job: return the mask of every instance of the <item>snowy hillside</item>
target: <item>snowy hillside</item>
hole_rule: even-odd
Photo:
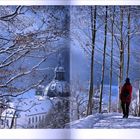
[[[66,128],[70,125],[71,128],[79,128],[83,129],[84,127],[84,129],[89,128],[89,129],[94,128],[98,128],[96,129],[100,128],[102,129],[103,128],[107,129],[111,128],[115,129],[134,128],[140,128],[140,119],[139,117],[135,117],[130,115],[128,119],[124,119],[122,118],[122,114],[118,113],[105,113],[103,114],[99,114],[91,115],[85,118],[75,121],[71,122],[71,123],[66,125]]]

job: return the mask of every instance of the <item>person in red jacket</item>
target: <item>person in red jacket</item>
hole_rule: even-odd
[[[121,102],[121,105],[123,113],[123,118],[128,118],[129,114],[129,107],[131,102],[132,94],[132,87],[130,81],[129,77],[128,79],[127,77],[126,80],[124,81],[126,81],[121,90],[120,98]]]

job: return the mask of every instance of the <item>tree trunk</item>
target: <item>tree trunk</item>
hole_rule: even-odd
[[[139,100],[138,107],[138,111],[137,116],[140,117],[140,81],[138,81],[139,86],[137,87],[139,88],[138,91],[138,96]]]
[[[93,17],[93,8],[91,5],[91,24],[92,38],[92,48],[91,59],[91,63],[90,68],[91,66],[90,71],[90,83],[89,96],[87,108],[87,115],[88,115],[92,114],[93,104],[93,97],[94,85],[93,87],[94,79],[94,53],[95,45],[96,31],[96,7],[95,5],[94,14],[94,20]]]
[[[81,105],[77,104],[77,118],[79,121],[80,117],[80,106]]]
[[[105,68],[105,64],[106,50],[107,36],[107,8],[108,8],[106,5],[106,9],[105,20],[104,33],[104,46],[103,59],[102,71],[101,84],[100,91],[100,95],[99,108],[99,113],[103,112],[102,111],[102,98],[103,92],[104,78]]]
[[[16,119],[16,109],[15,111],[12,118],[10,127],[8,128],[12,129],[14,126],[15,125],[16,128],[16,124],[13,123],[15,123]]]
[[[118,112],[120,112],[120,99],[119,99],[121,91],[122,85],[123,75],[124,61],[124,54],[123,39],[123,7],[120,7],[120,63],[119,74],[119,78],[118,83],[119,81],[119,86],[118,101]]]
[[[131,20],[130,15],[130,8],[128,6],[128,20],[127,18],[128,22],[128,30],[127,34],[128,38],[128,42],[127,53],[128,51],[127,60],[127,64],[126,77],[129,77],[129,72],[130,58],[130,18]]]
[[[112,32],[111,45],[111,57],[110,70],[110,84],[109,95],[109,99],[108,112],[112,111],[111,110],[111,103],[112,89],[112,78],[113,64],[113,50],[114,40],[114,36],[113,38],[114,34],[114,25],[115,11],[115,5],[113,8],[112,14],[113,14],[112,23],[111,27],[112,25]]]

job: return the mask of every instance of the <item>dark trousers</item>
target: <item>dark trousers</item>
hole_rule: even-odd
[[[122,102],[121,104],[123,112],[124,117],[128,117],[129,115],[129,109],[130,103],[124,103]]]

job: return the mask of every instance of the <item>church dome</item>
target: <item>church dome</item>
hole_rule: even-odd
[[[56,96],[64,97],[68,97],[69,95],[69,84],[65,81],[63,81],[53,80],[51,83],[46,86],[44,95],[46,96],[53,97],[58,97]]]
[[[45,89],[44,96],[53,97],[68,97],[70,92],[69,89],[69,85],[67,81],[65,81],[65,72],[64,67],[63,67],[60,65],[56,67],[54,71],[54,79],[47,85]]]
[[[60,72],[65,72],[64,68],[61,66],[59,66],[55,68],[55,73]]]

